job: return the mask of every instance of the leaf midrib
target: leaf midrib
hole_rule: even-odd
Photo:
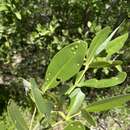
[[[45,87],[44,91],[46,91],[49,87],[51,84],[56,78],[59,74],[65,67],[76,55],[73,56],[69,59],[71,60],[69,60],[65,63],[63,67],[61,67],[61,68],[52,79],[49,84]]]

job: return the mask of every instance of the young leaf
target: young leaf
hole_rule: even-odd
[[[77,121],[75,121],[70,123],[63,129],[66,130],[86,130],[84,126],[81,122]]]
[[[70,96],[71,100],[70,105],[68,111],[68,115],[67,116],[68,118],[79,111],[79,109],[81,106],[84,100],[85,96],[83,92],[78,88],[76,89],[72,92]]]
[[[121,23],[110,35],[97,49],[96,51],[96,55],[97,55],[106,48],[109,44],[109,42],[115,34],[121,25]]]
[[[118,37],[110,42],[106,49],[106,51],[108,54],[108,56],[114,55],[113,54],[118,52],[123,46],[128,37],[128,33],[127,33],[123,35]]]
[[[31,79],[31,84],[32,96],[34,97],[35,103],[39,111],[40,112],[47,116],[49,116],[51,111],[51,104],[48,103],[42,96],[41,92],[38,87],[34,79]]]
[[[8,113],[10,117],[12,122],[17,129],[18,130],[28,130],[27,124],[26,123],[22,116],[21,112],[19,110],[18,106],[16,104],[16,102],[15,104],[12,100],[8,108]]]
[[[48,67],[45,78],[45,82],[42,88],[44,92],[48,89],[56,87],[60,82],[65,81],[72,77],[73,76],[79,71],[81,67],[85,56],[86,50],[86,43],[82,41],[77,41],[67,46],[60,51],[55,55],[51,61],[51,62]]]
[[[124,72],[118,72],[120,73],[116,76],[109,79],[104,79],[98,80],[94,78],[94,79],[87,80],[83,82],[79,83],[80,88],[81,87],[86,86],[86,87],[101,88],[105,88],[114,86],[122,83],[122,81],[123,83],[126,78],[127,74]]]
[[[96,123],[94,119],[90,114],[90,113],[83,109],[81,112],[82,112],[82,118],[83,116],[90,125],[95,127],[96,125]]]
[[[121,106],[126,103],[126,102],[130,100],[130,94],[125,95],[117,96],[110,98],[104,99],[100,101],[98,101],[87,106],[86,111],[91,112],[98,112],[107,110],[111,109],[115,107]]]
[[[106,27],[104,28],[100,31],[99,31],[92,41],[92,43],[91,43],[89,48],[88,51],[88,56],[87,61],[88,63],[93,59],[96,54],[97,50],[101,45],[102,43],[103,45],[103,43],[107,38],[111,31],[110,27]]]

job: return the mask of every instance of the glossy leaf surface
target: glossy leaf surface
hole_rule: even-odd
[[[128,37],[128,33],[125,34],[116,38],[110,42],[106,49],[106,53],[107,52],[109,56],[113,55],[113,54],[118,52],[123,46]]]
[[[63,81],[65,81],[69,79],[73,76],[79,71],[81,67],[85,56],[86,50],[86,43],[85,43],[82,41],[77,41],[65,47],[55,55],[51,61],[51,62],[48,67],[45,78],[45,82],[42,88],[43,88],[43,91],[46,91],[47,89],[56,87],[57,85]]]
[[[104,28],[100,31],[99,31],[92,41],[92,43],[91,43],[89,48],[88,51],[87,61],[88,63],[93,59],[96,54],[97,50],[101,45],[102,43],[103,45],[103,43],[107,38],[111,31],[110,27],[106,27]]]
[[[117,31],[121,25],[119,25],[109,36],[97,49],[96,51],[96,55],[97,55],[102,51],[107,48],[107,47],[110,43],[110,41]]]

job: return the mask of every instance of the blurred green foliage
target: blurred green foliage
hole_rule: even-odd
[[[126,20],[116,35],[118,35],[127,31],[130,31],[130,4],[129,0],[77,0],[26,0],[1,0],[0,3],[0,104],[1,108],[4,108],[8,102],[9,98],[13,98],[23,105],[27,106],[28,100],[26,96],[22,96],[25,94],[23,85],[21,82],[21,78],[29,79],[33,77],[41,84],[44,77],[46,69],[51,59],[57,51],[64,47],[66,45],[78,39],[81,39],[90,43],[92,39],[99,30],[107,25],[114,29],[124,20]],[[127,72],[128,76],[126,82],[123,84],[126,86],[130,83],[130,79],[129,74],[130,74],[129,61],[130,57],[129,53],[130,49],[130,40],[129,38],[126,45],[125,43],[124,49],[119,53],[122,54],[116,58],[124,60],[124,68]],[[95,95],[99,93],[103,93],[106,97],[106,93],[110,95],[115,91],[121,93],[124,91],[124,86],[123,88],[114,90],[113,89],[105,90],[106,92],[91,90],[86,91],[90,94],[90,98],[95,98]],[[105,76],[99,72],[93,74],[94,76],[100,78]],[[91,70],[90,71],[89,76],[92,77]],[[3,109],[0,109],[1,114]]]

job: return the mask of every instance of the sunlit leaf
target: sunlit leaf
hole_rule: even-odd
[[[99,31],[92,41],[92,43],[91,43],[89,48],[88,51],[87,62],[89,62],[93,59],[97,52],[97,50],[103,43],[107,38],[111,31],[110,27],[106,27],[104,28],[100,31]]]
[[[124,105],[126,102],[130,100],[130,94],[125,95],[117,96],[111,98],[107,98],[100,101],[98,101],[87,106],[86,111],[91,112],[98,112],[107,110],[120,106]]]
[[[8,9],[7,5],[3,4],[0,4],[0,12],[3,11],[7,11]]]
[[[85,43],[82,41],[77,41],[67,46],[60,51],[55,55],[51,61],[51,62],[48,67],[45,78],[45,83],[43,85],[43,91],[46,91],[47,89],[56,87],[57,85],[63,81],[65,81],[72,77],[73,76],[79,71],[81,67],[85,56],[86,50],[86,43]]]
[[[122,81],[123,83],[126,78],[127,74],[124,72],[118,72],[120,73],[116,76],[108,79],[104,79],[98,80],[94,78],[94,79],[87,80],[78,84],[80,85],[78,86],[82,87],[83,86],[97,88],[105,88],[115,86],[122,83]]]
[[[64,129],[65,130],[86,130],[84,126],[81,122],[77,121],[73,122],[72,122],[67,125]]]
[[[117,31],[121,25],[117,27],[110,35],[97,49],[96,51],[96,55],[97,55],[102,51],[105,49],[106,49],[106,48],[110,43],[110,41]]]
[[[16,104],[16,102],[15,104],[12,100],[10,104],[8,107],[8,113],[10,117],[12,122],[17,129],[18,130],[28,130],[27,124],[26,124],[25,120],[24,120],[22,115],[20,111],[19,110],[18,106]]]
[[[128,33],[125,34],[116,38],[110,42],[106,49],[106,53],[107,52],[109,56],[113,55],[113,54],[118,52],[123,46],[128,37]]]
[[[22,18],[21,14],[19,13],[21,12],[15,12],[15,14],[17,18],[17,19],[21,20]]]

